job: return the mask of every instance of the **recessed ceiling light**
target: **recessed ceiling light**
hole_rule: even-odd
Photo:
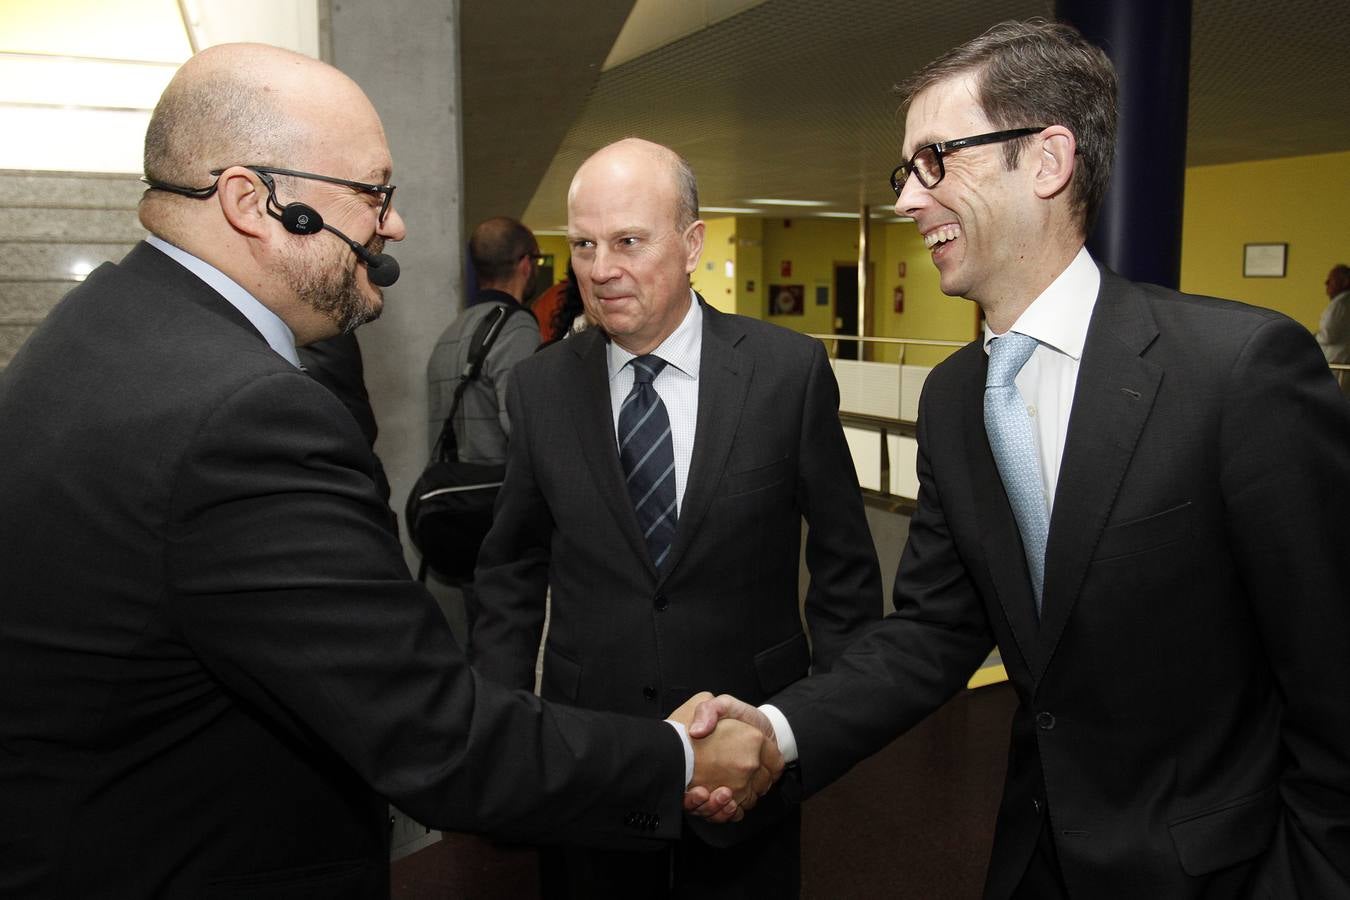
[[[745,202],[754,204],[770,206],[809,207],[828,207],[835,204],[826,201],[781,199],[749,198]]]
[[[740,207],[700,206],[700,213],[708,212],[712,213],[735,214],[749,214],[762,212],[762,210],[750,208]]]

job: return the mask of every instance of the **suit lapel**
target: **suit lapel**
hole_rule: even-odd
[[[703,318],[696,431],[687,481],[671,557],[664,571],[667,575],[675,570],[686,549],[696,534],[720,483],[741,416],[753,370],[753,361],[735,348],[745,334],[734,319],[708,306],[699,296]]]
[[[1043,663],[1034,674],[1037,679],[1043,674],[1077,602],[1090,560],[1114,505],[1121,484],[1162,379],[1162,370],[1140,356],[1159,333],[1149,310],[1134,286],[1103,268],[1101,290],[1088,330],[1079,372],[1049,528],[1039,654]]]
[[[607,342],[600,328],[591,328],[569,338],[564,344],[576,357],[570,361],[577,369],[577,377],[562,379],[562,383],[580,385],[578,390],[565,392],[581,451],[601,499],[628,540],[636,559],[641,559],[655,576],[646,543],[642,538],[619,460],[614,434],[614,423],[608,374]]]

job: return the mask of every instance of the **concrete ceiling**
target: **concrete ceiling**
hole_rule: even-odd
[[[902,132],[893,85],[939,53],[1004,19],[1052,14],[1053,4],[1044,0],[954,0],[925,17],[919,7],[882,0],[770,0],[752,5],[731,0],[702,0],[705,25],[690,33],[687,18],[660,36],[661,23],[628,0],[594,0],[577,16],[580,5],[530,0],[509,4],[461,3],[466,223],[499,213],[521,216],[536,230],[558,229],[565,224],[565,191],[576,166],[595,149],[623,136],[638,135],[670,145],[689,158],[698,174],[703,206],[745,207],[751,197],[821,200],[838,212],[894,203],[885,177],[898,160]],[[1193,38],[1188,162],[1199,165],[1350,150],[1350,19],[1343,0],[1194,0]],[[655,48],[605,70],[604,66],[629,10],[643,19],[641,45]]]

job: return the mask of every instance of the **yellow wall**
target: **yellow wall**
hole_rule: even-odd
[[[712,307],[724,312],[737,312],[737,306],[735,290],[739,269],[737,262],[737,221],[734,217],[705,218],[705,234],[702,257],[697,268],[691,276],[693,286]],[[727,264],[730,263],[732,274],[727,276]]]
[[[779,325],[801,332],[821,334],[833,334],[834,306],[834,267],[836,263],[857,265],[857,223],[851,220],[798,218],[764,218],[762,222],[762,265],[756,303],[758,316]],[[773,315],[768,310],[770,285],[801,285],[804,289],[803,315]],[[825,288],[828,301],[826,305],[816,305],[817,287]],[[791,276],[780,275],[784,261],[791,263]]]
[[[938,288],[937,273],[912,223],[872,224],[870,231],[872,272],[872,316],[864,331],[867,335],[969,341],[975,334],[975,307],[968,301],[945,297]],[[768,296],[762,290],[753,302],[753,311],[747,312],[800,332],[823,334],[833,333],[835,263],[856,265],[858,225],[854,220],[795,218],[788,227],[783,219],[762,219],[762,284],[802,284],[806,291],[804,315],[768,315]],[[933,366],[952,352],[951,348],[909,346],[905,352],[905,362]],[[870,359],[895,362],[901,357],[897,345],[873,345]],[[905,288],[904,313],[894,313],[894,287]],[[816,306],[816,287],[826,287],[830,300],[826,306]],[[792,276],[780,276],[782,261],[792,261]],[[899,276],[899,262],[905,262],[905,276]],[[746,223],[758,220],[740,219],[743,231]]]
[[[1334,263],[1350,262],[1350,152],[1190,168],[1186,174],[1182,255],[1181,290],[1219,296],[1280,310],[1314,331],[1327,299],[1324,289],[1325,276]],[[1241,275],[1244,243],[1288,243],[1287,268],[1285,278],[1248,278]]]
[[[756,218],[736,218],[736,254],[737,268],[735,281],[736,313],[755,318],[764,318],[764,305],[761,300],[764,290],[763,267],[763,220]]]
[[[871,258],[875,261],[874,289],[877,299],[868,335],[968,342],[976,333],[976,308],[973,302],[941,294],[938,274],[913,222],[873,225]],[[951,354],[955,348],[918,346],[904,347],[904,363],[933,367]],[[879,346],[872,359],[897,363],[900,359],[900,347],[893,345]],[[894,313],[894,290],[897,286],[904,289],[903,313]],[[905,274],[899,275],[902,262]]]
[[[567,265],[570,258],[570,247],[565,236],[561,235],[535,235],[541,253],[554,255],[554,283],[565,280]]]

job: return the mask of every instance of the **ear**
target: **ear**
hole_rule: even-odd
[[[266,241],[274,234],[267,208],[268,192],[254,173],[240,166],[234,166],[224,171],[219,178],[216,197],[224,216],[231,227],[245,237]]]
[[[686,244],[686,272],[692,274],[697,267],[701,257],[705,234],[705,223],[701,220],[697,220],[687,228],[683,237]]]
[[[522,279],[528,279],[535,264],[535,259],[531,256],[527,255],[518,260],[516,271],[516,277]]]
[[[1038,198],[1047,199],[1055,196],[1066,189],[1071,182],[1076,161],[1076,140],[1072,132],[1063,126],[1056,125],[1045,129],[1035,141],[1036,165],[1034,172],[1034,187]]]

